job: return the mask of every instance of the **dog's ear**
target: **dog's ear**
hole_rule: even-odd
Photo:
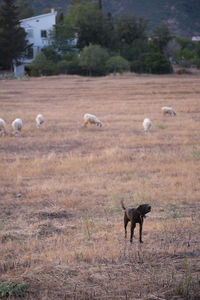
[[[137,207],[137,211],[141,213],[142,213],[144,209],[143,210],[143,205],[141,205]]]
[[[137,211],[143,216],[147,213],[145,209],[146,205],[147,204],[143,204],[139,206],[138,205]]]

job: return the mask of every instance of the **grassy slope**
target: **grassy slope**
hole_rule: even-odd
[[[167,300],[178,294],[183,294],[190,299],[196,299],[192,296],[198,293],[197,279],[200,259],[199,242],[199,202],[200,188],[199,181],[200,141],[199,137],[200,115],[199,105],[200,75],[182,76],[175,75],[165,76],[136,76],[127,74],[122,76],[111,76],[99,78],[91,78],[63,76],[25,80],[0,80],[0,90],[1,116],[7,122],[8,135],[0,138],[0,208],[0,281],[13,280],[29,283],[30,299],[154,299],[158,296]],[[144,244],[138,244],[138,228],[136,228],[134,244],[124,240],[123,221],[123,213],[119,203],[122,198],[127,206],[148,203],[152,204],[152,211],[144,222]],[[103,123],[102,129],[92,126],[87,129],[82,127],[82,117],[85,112],[95,113]],[[18,116],[23,119],[24,126],[21,137],[12,137],[11,121]],[[142,123],[144,117],[149,117],[153,123],[151,134],[147,135],[143,134]],[[177,113],[177,117],[162,116],[161,107],[165,105],[172,105]],[[39,113],[43,113],[47,120],[39,131],[35,125],[35,117]],[[189,286],[188,269],[193,281]]]

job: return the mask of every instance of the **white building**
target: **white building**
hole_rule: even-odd
[[[200,36],[193,36],[192,39],[192,41],[198,41],[196,42],[200,41]]]
[[[24,66],[31,63],[35,58],[37,54],[44,46],[48,46],[50,43],[50,34],[56,24],[56,18],[57,12],[53,9],[52,8],[50,13],[49,13],[36,16],[20,20],[21,27],[23,27],[27,34],[28,44],[32,44],[32,47],[29,48],[27,54],[25,58],[21,59],[21,64],[18,66],[14,65],[14,73],[15,77],[19,77],[23,76],[24,70]]]

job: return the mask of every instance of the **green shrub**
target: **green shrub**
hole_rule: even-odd
[[[131,44],[129,44],[123,43],[120,48],[120,55],[126,59],[126,60],[130,61],[137,60],[142,53],[146,53],[149,51],[149,47],[148,42],[146,39],[137,39]]]
[[[9,281],[11,282],[2,282],[0,285],[0,296],[1,298],[6,297],[13,296],[18,297],[22,297],[26,296],[27,292],[27,288],[28,288],[27,284],[23,283],[19,283],[13,282]]]
[[[151,53],[146,53],[141,55],[138,60],[132,62],[131,67],[131,71],[133,71],[137,73],[144,73],[161,74],[165,74],[170,73],[173,71],[172,67],[170,63],[165,56],[165,55],[159,52],[149,52]]]
[[[112,72],[116,73],[117,72],[122,73],[124,71],[129,70],[129,62],[127,60],[120,56],[114,56],[110,58],[106,63],[106,70],[107,68],[108,72]]]
[[[146,73],[146,70],[144,62],[140,60],[136,60],[132,62],[131,65],[131,70],[132,72],[141,73]]]
[[[71,61],[75,59],[75,60],[78,59],[79,59],[79,55],[77,51],[69,51],[67,52],[63,55],[62,56],[61,60],[62,58],[62,60]]]
[[[93,75],[105,75],[106,73],[106,62],[109,58],[109,54],[108,54],[107,50],[98,45],[94,45],[90,44],[89,46],[84,47],[80,54],[80,65],[83,69],[87,71],[90,76]]]
[[[58,62],[57,66],[57,70],[59,74],[85,74],[85,73],[82,69],[79,62],[79,58],[77,57],[73,57],[72,60],[66,60],[62,59],[62,60]]]
[[[175,63],[181,65],[183,67],[191,67],[194,63],[195,65],[196,58],[196,54],[194,50],[191,50],[187,48],[185,48],[175,52],[173,59]]]
[[[52,61],[47,59],[47,58],[43,52],[39,52],[36,57],[34,61],[30,64],[29,69],[30,67],[30,74],[31,76],[52,75],[56,75],[57,73],[57,68],[56,64]]]
[[[68,74],[68,70],[69,62],[65,60],[60,60],[62,61],[59,61],[57,65],[58,73],[61,74]]]
[[[55,63],[59,61],[60,60],[60,56],[55,50],[52,46],[46,46],[48,47],[44,47],[42,50],[42,51],[48,60],[49,60]]]
[[[187,256],[187,254],[185,250],[184,259],[185,271],[183,275],[185,275],[184,276],[180,282],[179,280],[178,284],[173,277],[173,279],[175,282],[175,286],[176,294],[179,296],[184,297],[184,299],[196,299],[196,297],[193,298],[192,295],[194,291],[192,285],[194,285],[194,278],[192,278],[190,271]]]

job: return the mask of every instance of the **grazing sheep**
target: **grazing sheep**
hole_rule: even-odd
[[[5,135],[6,133],[6,124],[4,120],[0,118],[0,133],[1,135]]]
[[[164,115],[167,114],[172,115],[170,116],[175,116],[176,114],[176,112],[172,109],[174,108],[170,107],[164,106],[166,107],[162,107],[161,109]]]
[[[42,114],[38,114],[36,118],[36,121],[37,125],[36,123],[37,128],[40,128],[41,124],[44,123],[44,116]]]
[[[102,124],[100,120],[94,115],[86,113],[84,116],[84,126],[88,125],[89,124],[95,124],[100,127],[102,126]]]
[[[149,118],[145,118],[143,122],[143,125],[145,133],[149,133],[150,129],[150,128],[152,125],[152,123],[150,119]]]
[[[21,132],[22,126],[23,124],[21,119],[18,118],[16,119],[12,122],[12,126],[14,131],[14,135],[17,136],[21,135],[20,134],[20,130]]]

